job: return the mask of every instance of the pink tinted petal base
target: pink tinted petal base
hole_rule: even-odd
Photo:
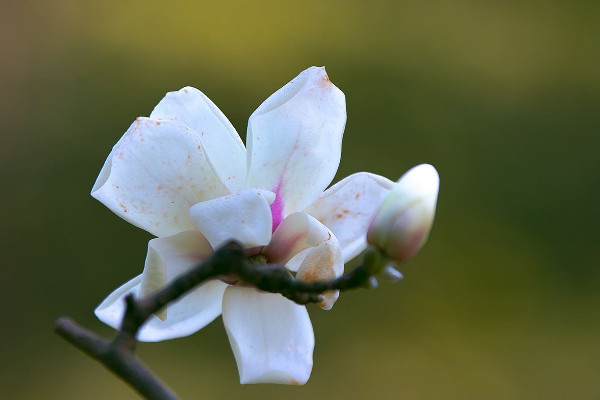
[[[286,264],[290,259],[303,250],[313,247],[326,240],[330,239],[332,235],[327,228],[313,217],[306,214],[298,212],[292,214],[285,218],[275,231],[268,246],[264,248],[263,252],[271,263],[277,263]]]
[[[284,219],[284,207],[283,198],[281,195],[281,184],[277,186],[275,192],[276,196],[274,202],[270,205],[272,217],[272,231],[273,233]]]

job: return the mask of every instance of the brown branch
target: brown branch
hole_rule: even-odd
[[[56,322],[56,332],[70,343],[93,358],[101,362],[104,366],[130,385],[141,395],[150,400],[178,400],[176,394],[156,377],[150,371],[130,350],[118,346],[101,338],[94,333],[80,326],[68,317],[61,317]]]
[[[98,361],[147,399],[154,400],[170,400],[177,399],[175,393],[156,377],[150,371],[134,354],[137,334],[149,317],[188,292],[198,285],[212,278],[228,275],[236,276],[245,283],[267,292],[278,293],[299,304],[316,303],[321,301],[321,296],[324,292],[332,290],[345,290],[373,286],[374,275],[382,271],[382,260],[377,250],[369,250],[365,255],[363,263],[352,271],[332,280],[327,281],[307,282],[296,280],[283,265],[259,265],[249,262],[244,253],[244,249],[239,243],[229,242],[201,264],[175,279],[170,284],[148,297],[135,299],[131,294],[125,297],[126,307],[119,332],[111,342],[80,326],[69,318],[61,317],[55,323],[56,332],[68,342]]]

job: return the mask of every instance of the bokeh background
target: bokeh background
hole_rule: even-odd
[[[325,65],[333,82],[346,93],[348,114],[342,160],[336,180],[363,169],[396,179],[412,165],[429,161],[440,171],[441,183],[437,219],[428,244],[417,258],[402,268],[406,280],[371,291],[361,290],[343,295],[331,312],[309,307],[317,339],[312,377],[305,387],[239,385],[235,363],[220,319],[189,338],[140,346],[139,355],[185,399],[332,399],[600,399],[600,272],[598,267],[600,82],[600,3],[596,1],[288,1],[129,1],[21,0],[1,2],[0,23],[0,162],[2,221],[0,397],[7,399],[132,399],[137,395],[100,366],[53,334],[53,319],[65,314],[106,335],[112,332],[93,317],[92,310],[115,287],[141,271],[149,235],[124,222],[88,195],[108,152],[136,116],[147,115],[166,92],[188,85],[200,88],[223,110],[244,138],[248,116],[270,94],[310,65]]]

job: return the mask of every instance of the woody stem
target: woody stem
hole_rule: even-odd
[[[364,261],[360,266],[338,278],[326,281],[308,282],[297,280],[291,276],[284,266],[267,264],[259,265],[249,260],[240,244],[232,241],[215,251],[212,256],[199,265],[175,279],[162,289],[151,295],[144,298],[135,298],[131,294],[125,297],[126,307],[119,330],[112,340],[103,339],[93,332],[82,327],[68,317],[60,317],[55,323],[55,331],[68,342],[102,364],[145,398],[151,400],[174,400],[178,398],[174,392],[151,372],[134,354],[139,330],[150,317],[200,284],[210,279],[225,275],[235,275],[247,284],[267,292],[278,293],[299,304],[319,303],[323,293],[332,290],[347,290],[369,286],[369,281],[379,268],[373,268],[374,262],[373,252],[366,254]]]

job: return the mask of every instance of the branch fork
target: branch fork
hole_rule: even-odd
[[[278,293],[299,304],[318,303],[322,301],[322,293],[333,290],[345,290],[374,287],[375,276],[383,271],[385,266],[380,253],[374,249],[367,250],[362,264],[338,278],[326,281],[306,282],[295,279],[284,266],[269,264],[258,265],[247,257],[241,244],[231,241],[216,251],[205,261],[177,278],[162,289],[145,298],[136,298],[131,294],[125,297],[126,307],[120,329],[112,340],[106,340],[67,317],[60,317],[55,324],[56,333],[74,346],[102,364],[145,398],[151,400],[173,400],[178,399],[177,395],[148,369],[140,359],[135,356],[137,334],[148,318],[202,283],[220,276],[235,276],[245,284],[267,292]]]

